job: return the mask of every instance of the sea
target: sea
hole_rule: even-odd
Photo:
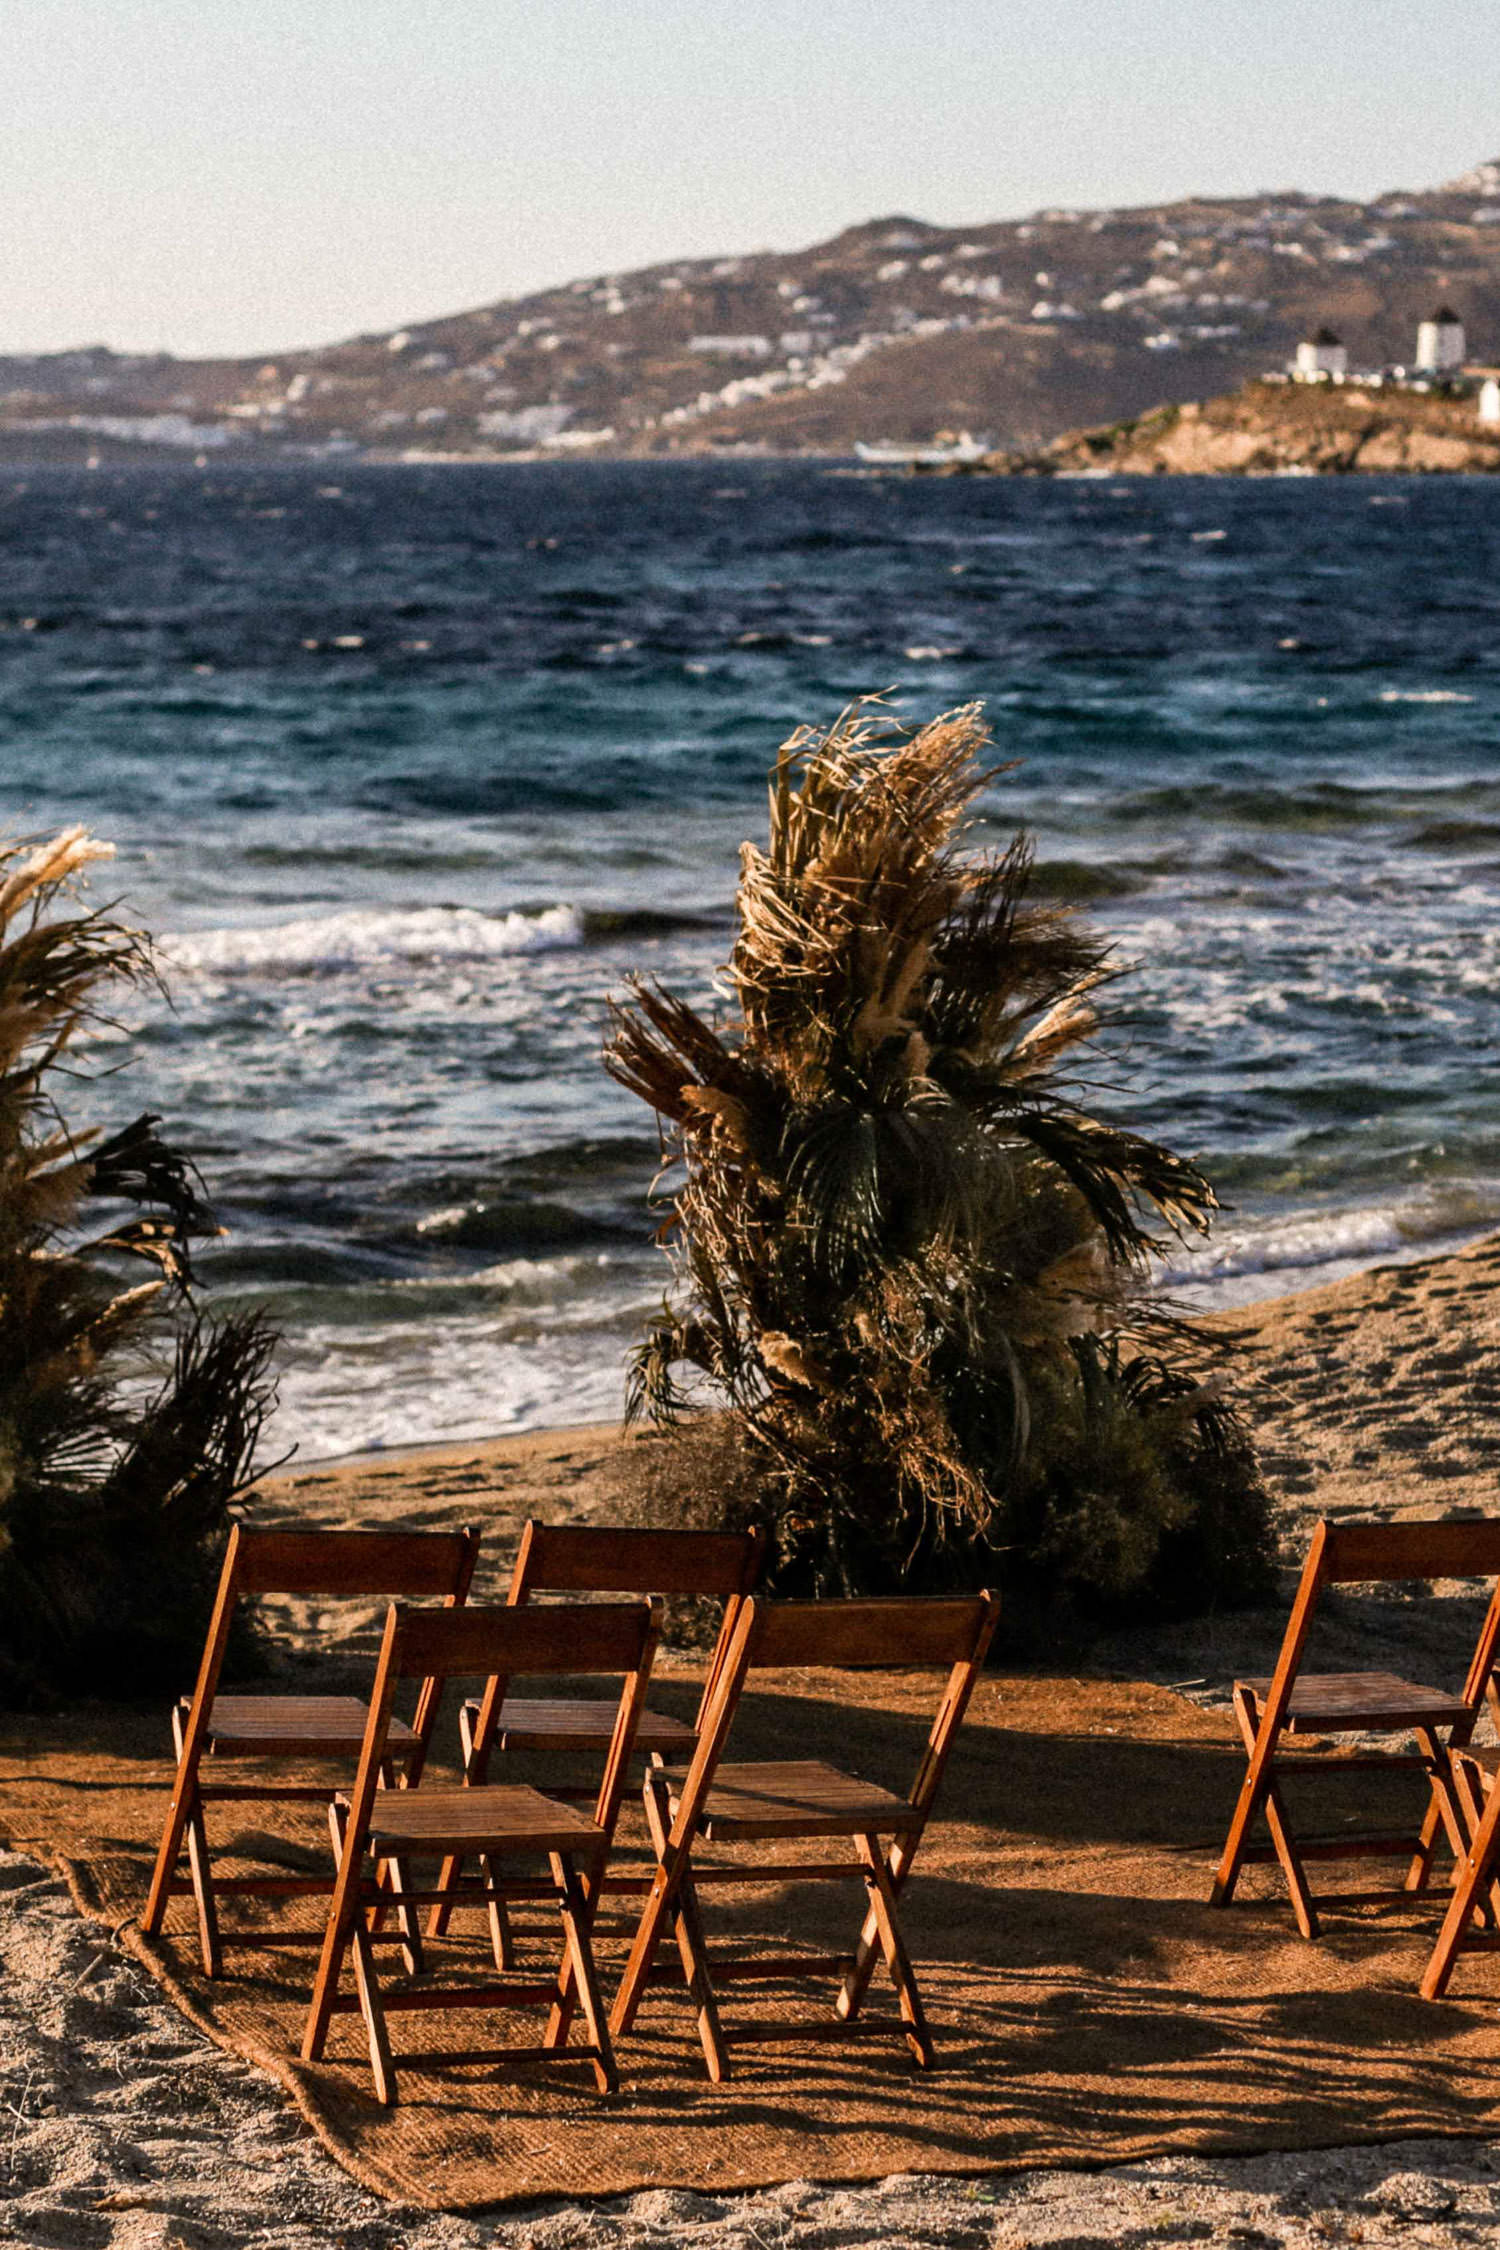
[[[197,1161],[227,1231],[202,1261],[211,1306],[267,1305],[284,1331],[272,1445],[303,1460],[617,1415],[628,1354],[665,1290],[654,1119],[600,1067],[606,1003],[636,973],[719,1007],[741,839],[765,836],[767,770],[789,732],[876,691],[907,721],[982,699],[1005,771],[982,796],[973,848],[1034,836],[1038,895],[1073,903],[1114,945],[1116,1016],[1089,1097],[1201,1161],[1225,1206],[1206,1247],[1170,1250],[1161,1283],[1180,1303],[1227,1306],[1462,1242],[1500,1224],[1500,485],[1482,479],[1000,480],[869,475],[850,464],[727,459],[659,463],[136,465],[0,473],[0,818],[12,836],[83,823],[118,850],[89,893],[154,934],[169,995],[136,995],[87,1054],[96,1076],[67,1090],[75,1124],[156,1111]]]

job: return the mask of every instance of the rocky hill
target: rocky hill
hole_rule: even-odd
[[[977,474],[1215,474],[1500,472],[1500,425],[1479,423],[1474,396],[1446,397],[1393,387],[1368,388],[1253,380],[1232,393],[1203,402],[1161,405],[1141,416],[1064,435],[1035,452],[996,452],[971,465]]]
[[[1302,333],[1332,323],[1359,367],[1409,360],[1417,321],[1443,299],[1459,311],[1477,353],[1500,359],[1500,159],[1432,191],[1395,191],[1364,204],[1296,192],[1103,211],[1043,210],[1025,219],[954,228],[899,216],[873,221],[799,253],[700,259],[603,276],[332,346],[240,362],[118,355],[105,348],[0,359],[0,452],[7,456],[113,454],[147,445],[249,456],[288,448],[394,456],[676,452],[734,448],[847,453],[857,438],[922,443],[945,429],[980,432],[1001,449],[1034,451],[1065,430],[1135,416],[1151,405],[1221,393],[1285,361]]]

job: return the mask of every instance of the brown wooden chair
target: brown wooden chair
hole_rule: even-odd
[[[727,1533],[574,1525],[550,1526],[531,1519],[524,1526],[507,1597],[517,1607],[542,1594],[695,1596],[723,1602],[723,1614],[694,1719],[690,1723],[650,1709],[641,1714],[635,1745],[640,1754],[683,1761],[690,1759],[742,1605],[760,1576],[766,1551],[765,1532]],[[611,1740],[613,1705],[598,1698],[517,1696],[505,1675],[490,1679],[483,1696],[462,1704],[459,1719],[467,1778],[479,1784],[487,1780],[494,1755],[516,1751],[603,1756]],[[609,1891],[648,1891],[649,1878],[610,1872]],[[499,1967],[509,1965],[510,1934],[504,1913],[496,1918]],[[435,1908],[428,1928],[437,1937],[447,1927],[447,1904]],[[594,1789],[559,1782],[550,1793],[583,1798]],[[444,1867],[443,1880],[451,1885],[458,1868]]]
[[[1500,1626],[1500,1519],[1320,1524],[1314,1534],[1273,1676],[1236,1681],[1232,1700],[1249,1761],[1213,1886],[1212,1904],[1228,1905],[1244,1865],[1278,1860],[1285,1875],[1298,1928],[1309,1940],[1319,1935],[1319,1921],[1304,1863],[1384,1858],[1407,1860],[1402,1886],[1324,1896],[1323,1904],[1368,1903],[1426,1889],[1441,1833],[1461,1864],[1480,1817],[1472,1774],[1457,1755],[1468,1743],[1488,1695],[1498,1708],[1493,1677]],[[1496,1580],[1461,1693],[1428,1687],[1383,1672],[1309,1673],[1300,1669],[1319,1600],[1328,1585],[1489,1576]],[[1295,1835],[1281,1784],[1286,1777],[1388,1770],[1405,1766],[1421,1772],[1428,1786],[1421,1827],[1404,1834],[1351,1833],[1307,1839]],[[1415,1737],[1416,1749],[1288,1753],[1285,1741],[1352,1734]],[[1253,1823],[1263,1813],[1270,1843],[1250,1843]]]
[[[363,1744],[369,1707],[357,1695],[218,1695],[219,1678],[235,1614],[242,1600],[269,1593],[340,1597],[424,1595],[458,1607],[466,1600],[478,1552],[479,1532],[289,1531],[236,1524],[230,1535],[196,1687],[171,1713],[177,1765],[142,1928],[148,1936],[160,1933],[169,1899],[190,1893],[195,1899],[204,1971],[212,1978],[222,1973],[223,1943],[217,1901],[230,1896],[270,1898],[327,1893],[331,1884],[321,1875],[262,1875],[224,1879],[213,1873],[203,1808],[211,1802],[328,1802],[336,1785],[271,1777],[247,1782],[207,1782],[202,1772],[204,1758],[285,1761],[337,1760],[348,1770]],[[439,1683],[430,1680],[421,1687],[412,1723],[393,1722],[388,1739],[386,1783],[419,1778],[437,1711]],[[299,1941],[296,1934],[241,1931],[228,1941],[243,1947]],[[419,1933],[410,1914],[404,1917],[410,1946],[419,1949]],[[176,1873],[185,1840],[189,1874]],[[399,1888],[399,1869],[389,1879]]]
[[[898,1917],[898,1903],[934,1804],[949,1754],[998,1619],[999,1600],[987,1593],[976,1597],[887,1599],[775,1604],[754,1597],[743,1606],[689,1769],[676,1775],[656,1766],[646,1775],[645,1800],[658,1866],[610,2018],[616,2038],[628,2032],[639,2009],[661,1940],[670,1927],[676,1939],[683,1978],[692,1995],[709,2075],[716,2084],[729,2075],[729,2047],[754,2041],[848,2036],[879,1955],[898,1994],[902,2031],[919,2065],[932,2068],[935,2053]],[[913,1785],[904,1797],[811,1759],[727,1765],[721,1762],[742,1687],[754,1668],[797,1667],[945,1667],[946,1682]],[[703,1885],[788,1883],[861,1879],[869,1900],[855,1950],[836,1955],[709,1955],[698,1894]],[[714,1983],[819,1979],[840,1978],[831,2019],[724,2027]],[[809,1859],[703,1864],[700,1846],[843,1838],[852,1849]]]
[[[1470,1841],[1456,1869],[1454,1886],[1445,1919],[1421,1982],[1423,1997],[1436,2000],[1446,1994],[1459,1952],[1472,1949],[1493,1950],[1500,1946],[1500,1821],[1500,1783],[1484,1774],[1477,1762],[1460,1751],[1454,1761],[1474,1800],[1483,1805]]]
[[[591,1929],[661,1625],[661,1604],[642,1600],[630,1604],[491,1609],[423,1610],[391,1606],[355,1784],[329,1808],[338,1874],[301,2051],[307,2062],[321,2058],[333,2014],[358,2010],[364,2018],[378,2097],[385,2105],[396,2100],[397,2082],[386,2018],[392,2012],[544,2005],[550,2010],[542,2048],[438,2051],[421,2059],[470,2062],[558,2054],[566,2047],[575,2007],[582,2007],[590,2042],[572,2053],[591,2062],[600,2091],[615,2091],[618,2076],[592,1955]],[[494,1672],[624,1674],[600,1791],[591,1813],[523,1785],[381,1788],[381,1774],[391,1755],[394,1696],[401,1680]],[[382,1990],[375,1969],[375,1948],[384,1936],[377,1919],[386,1899],[379,1866],[417,1856],[479,1859],[485,1875],[458,1890],[495,1907],[508,1896],[549,1897],[560,1914],[565,1942],[559,1968],[551,1977]],[[551,1879],[499,1872],[496,1860],[546,1860]],[[455,1887],[442,1879],[435,1889],[408,1891],[412,1906],[449,1898]],[[339,1993],[342,1965],[352,1951],[356,1993]]]

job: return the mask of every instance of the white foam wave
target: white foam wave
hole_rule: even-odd
[[[1394,1210],[1377,1208],[1324,1214],[1303,1214],[1255,1232],[1227,1230],[1199,1249],[1186,1249],[1166,1265],[1162,1278],[1169,1287],[1182,1283],[1201,1284],[1293,1270],[1299,1273],[1344,1260],[1364,1260],[1407,1247],[1410,1239]]]
[[[226,975],[265,972],[293,973],[358,967],[406,960],[480,958],[521,955],[578,947],[584,940],[583,920],[578,908],[562,903],[538,913],[491,915],[472,908],[354,909],[267,926],[247,926],[179,933],[164,941],[162,949],[170,968],[187,974]]]
[[[1387,689],[1380,692],[1379,701],[1389,704],[1440,705],[1447,704],[1468,704],[1474,701],[1474,696],[1459,691],[1443,689],[1405,691],[1394,689]]]
[[[425,1321],[384,1325],[376,1329],[316,1328],[289,1339],[279,1374],[279,1403],[267,1436],[275,1451],[294,1445],[302,1462],[347,1454],[617,1418],[622,1410],[628,1343],[595,1320],[560,1333],[550,1330],[545,1352],[529,1339],[501,1339],[488,1321]]]
[[[1429,1192],[1394,1204],[1291,1213],[1255,1226],[1219,1229],[1208,1244],[1184,1247],[1161,1269],[1161,1286],[1178,1299],[1205,1307],[1240,1304],[1331,1281],[1375,1263],[1398,1263],[1455,1246],[1494,1226],[1500,1207],[1495,1182]]]

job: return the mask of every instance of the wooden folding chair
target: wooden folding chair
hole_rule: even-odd
[[[921,2067],[934,2067],[934,2047],[898,1918],[898,1903],[936,1798],[946,1763],[997,1622],[998,1598],[987,1594],[969,1598],[884,1599],[774,1605],[753,1597],[742,1609],[687,1773],[652,1768],[646,1775],[645,1802],[658,1865],[610,2018],[617,2039],[631,2029],[667,1927],[676,1937],[683,1979],[692,1994],[709,2076],[717,2084],[729,2075],[729,2047],[755,2041],[847,2036],[854,2024],[879,1954],[896,1989],[905,2039]],[[913,1785],[905,1798],[808,1758],[727,1766],[721,1760],[744,1681],[756,1667],[947,1667],[947,1679]],[[702,1885],[766,1884],[862,1879],[869,1898],[855,1950],[836,1955],[709,1955],[698,1894]],[[714,1983],[817,1979],[840,1978],[832,2020],[725,2027]],[[820,1858],[705,1865],[699,1846],[845,1838],[854,1850]]]
[[[767,1544],[765,1532],[727,1533],[571,1525],[554,1527],[531,1519],[525,1524],[509,1588],[508,1603],[519,1607],[539,1594],[695,1596],[723,1602],[723,1615],[693,1722],[650,1710],[642,1712],[635,1741],[638,1753],[681,1761],[690,1759],[742,1605],[760,1576]],[[611,1738],[614,1706],[598,1698],[514,1696],[509,1678],[497,1676],[488,1681],[483,1697],[462,1704],[459,1719],[467,1779],[480,1784],[487,1780],[494,1755],[515,1751],[604,1755]],[[649,1879],[611,1872],[609,1891],[648,1891]],[[509,1966],[510,1934],[503,1912],[498,1918],[498,1966]],[[433,1911],[428,1933],[438,1937],[446,1927],[449,1908],[444,1904]],[[586,1797],[594,1788],[548,1783],[553,1795]],[[459,1870],[447,1865],[442,1879],[451,1885]]]
[[[1456,1871],[1454,1889],[1441,1930],[1420,1985],[1424,1998],[1439,1999],[1446,1993],[1460,1951],[1473,1949],[1494,1950],[1500,1947],[1500,1890],[1500,1782],[1486,1777],[1477,1762],[1460,1752],[1455,1756],[1456,1767],[1483,1808]]]
[[[359,1696],[219,1695],[216,1690],[233,1621],[241,1600],[269,1593],[347,1597],[406,1595],[433,1597],[454,1608],[465,1603],[477,1557],[479,1532],[286,1531],[237,1524],[231,1532],[196,1687],[171,1713],[178,1763],[142,1927],[147,1936],[160,1933],[169,1898],[190,1893],[195,1898],[202,1959],[208,1977],[221,1975],[223,1943],[217,1901],[230,1896],[271,1898],[326,1893],[332,1886],[323,1876],[287,1875],[220,1878],[212,1870],[203,1809],[210,1802],[328,1802],[336,1785],[271,1778],[231,1784],[203,1779],[203,1759],[338,1760],[348,1769],[363,1744],[369,1707]],[[441,1686],[430,1680],[421,1687],[412,1724],[396,1721],[390,1729],[385,1780],[414,1782],[423,1770]],[[295,1933],[238,1932],[228,1940],[239,1947],[302,1941]],[[176,1874],[185,1840],[189,1875]],[[414,1919],[407,1915],[409,1942],[420,1945]]]
[[[542,2048],[438,2051],[420,2059],[468,2062],[557,2055],[566,2047],[575,2009],[582,2007],[590,2041],[572,2053],[591,2062],[600,2091],[616,2090],[618,2076],[592,1954],[591,1929],[662,1621],[661,1604],[642,1600],[630,1604],[437,1611],[391,1606],[355,1786],[329,1808],[338,1873],[301,2052],[308,2062],[321,2058],[333,2014],[358,2010],[364,2018],[378,2097],[385,2105],[396,2100],[397,2082],[386,2018],[391,2012],[545,2005],[550,2012]],[[380,1774],[390,1755],[393,1699],[400,1680],[498,1672],[623,1674],[604,1774],[592,1813],[521,1785],[381,1789]],[[565,1945],[556,1975],[383,1991],[374,1969],[380,1907],[386,1902],[378,1867],[413,1856],[478,1857],[485,1875],[457,1889],[494,1907],[507,1897],[550,1898],[560,1913]],[[551,1879],[500,1872],[501,1859],[546,1860]],[[403,1903],[426,1904],[451,1898],[455,1886],[441,1880],[436,1888],[403,1891]],[[352,1952],[356,1993],[339,1993],[343,1961]]]
[[[1458,1754],[1468,1744],[1487,1697],[1500,1709],[1492,1678],[1500,1629],[1500,1519],[1321,1524],[1316,1528],[1273,1676],[1236,1681],[1232,1700],[1247,1754],[1247,1769],[1215,1879],[1210,1903],[1228,1905],[1243,1865],[1278,1860],[1285,1875],[1298,1928],[1310,1940],[1320,1932],[1305,1862],[1406,1858],[1402,1886],[1325,1895],[1322,1904],[1372,1903],[1427,1889],[1441,1832],[1461,1864],[1480,1817],[1472,1774]],[[1461,1694],[1446,1692],[1380,1672],[1309,1674],[1300,1669],[1321,1593],[1330,1585],[1492,1575],[1496,1580]],[[1422,1773],[1429,1788],[1420,1829],[1402,1835],[1358,1833],[1303,1839],[1294,1834],[1281,1784],[1286,1777],[1398,1769],[1404,1765]],[[1416,1749],[1286,1753],[1284,1738],[1335,1737],[1351,1733],[1415,1737]],[[1252,1823],[1263,1813],[1271,1842],[1251,1844]]]

